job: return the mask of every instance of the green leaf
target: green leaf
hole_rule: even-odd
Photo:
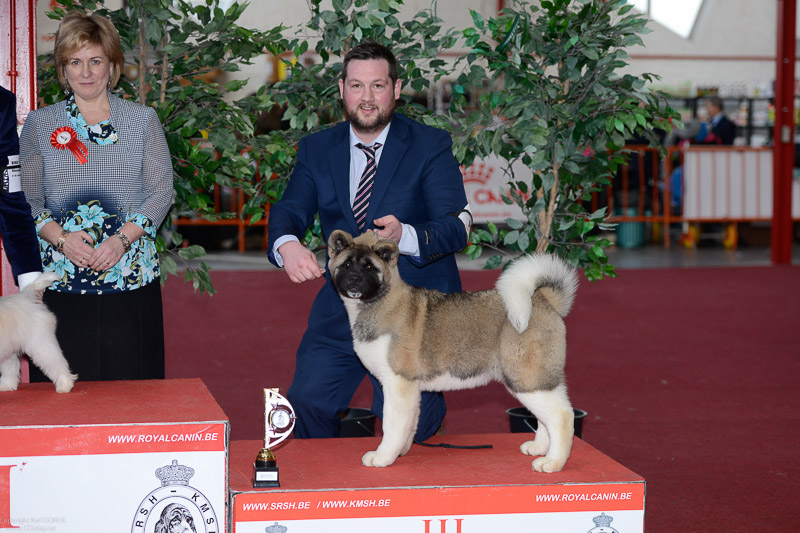
[[[528,251],[530,244],[529,238],[527,233],[521,233],[516,243],[520,250],[524,252]]]
[[[494,255],[487,260],[483,268],[486,269],[495,269],[499,267],[502,262],[502,257],[499,255]]]
[[[583,50],[582,51],[583,55],[589,59],[595,61],[599,59],[599,55],[596,50],[595,50],[591,48],[587,48]]]
[[[510,218],[506,218],[505,221],[508,226],[512,229],[517,230],[521,229],[523,226],[523,222],[520,221],[516,219]]]
[[[178,270],[177,269],[177,265],[173,258],[168,256],[161,256],[159,261],[162,271],[169,275],[176,275]]]
[[[508,246],[515,245],[520,236],[520,232],[516,230],[507,233],[503,239],[503,245]]]
[[[472,18],[474,24],[477,29],[483,30],[485,26],[484,18],[480,13],[474,10],[470,9],[470,14]]]
[[[198,245],[191,245],[184,248],[180,248],[178,251],[178,255],[184,259],[189,260],[195,259],[206,255],[206,251],[202,246]]]

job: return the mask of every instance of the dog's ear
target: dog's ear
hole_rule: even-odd
[[[397,245],[394,241],[386,240],[382,240],[379,244],[374,247],[374,251],[386,264],[393,265],[397,263],[399,256],[399,250]]]
[[[330,236],[328,240],[328,253],[329,257],[334,257],[353,244],[353,239],[350,234],[342,230],[335,230]]]

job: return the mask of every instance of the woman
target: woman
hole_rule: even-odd
[[[22,184],[35,218],[44,270],[61,274],[61,279],[46,294],[44,300],[58,318],[57,336],[73,372],[82,380],[155,379],[164,377],[163,323],[158,260],[155,247],[156,231],[169,210],[173,191],[171,160],[161,124],[154,110],[116,97],[109,92],[118,80],[124,63],[119,34],[111,22],[101,16],[72,13],[63,18],[56,36],[54,52],[58,78],[68,95],[65,101],[29,113],[20,138]],[[44,376],[32,367],[30,381],[44,381]]]

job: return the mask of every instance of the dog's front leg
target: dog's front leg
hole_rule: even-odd
[[[362,463],[366,466],[384,467],[393,464],[399,455],[407,453],[413,438],[419,416],[420,396],[420,390],[416,382],[410,381],[396,375],[391,375],[381,383],[384,395],[383,426],[383,438],[377,450],[368,452],[362,457]]]

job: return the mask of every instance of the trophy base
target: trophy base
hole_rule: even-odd
[[[279,471],[277,466],[267,467],[259,467],[254,465],[253,488],[274,487],[280,487],[279,478]]]
[[[273,487],[279,487],[279,471],[275,457],[271,450],[264,448],[259,453],[254,463],[253,488]]]

